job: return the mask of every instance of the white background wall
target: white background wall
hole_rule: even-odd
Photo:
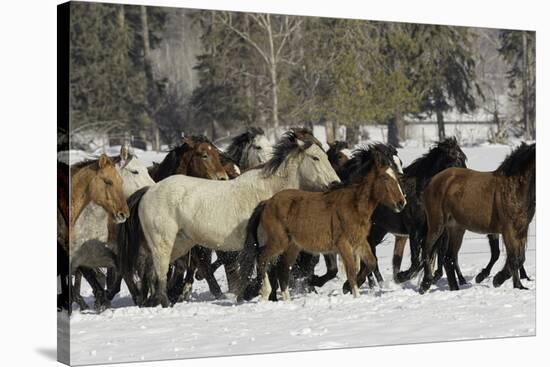
[[[0,363],[5,366],[55,366],[56,329],[55,284],[56,263],[54,243],[55,233],[55,169],[56,77],[56,0],[4,1],[0,13],[0,33],[4,52],[0,58],[2,122],[10,121],[10,126],[3,124],[3,142],[0,146],[2,160],[1,201],[2,229],[0,326],[1,334]],[[537,30],[538,120],[537,135],[542,142],[550,141],[544,122],[550,121],[549,105],[541,102],[549,99],[550,24],[545,2],[533,0],[498,0],[426,1],[392,0],[371,2],[363,1],[265,0],[189,0],[135,1],[131,3],[156,4],[231,10],[268,11],[278,13],[479,26]],[[145,363],[139,366],[239,366],[251,364],[258,366],[326,365],[405,366],[435,365],[456,366],[531,366],[544,364],[550,343],[549,298],[549,271],[542,261],[550,258],[550,252],[546,246],[537,246],[537,278],[541,285],[538,295],[537,337],[529,338],[383,347],[225,358]],[[537,219],[546,224],[550,218],[546,213],[549,205],[548,196],[542,188],[548,187],[547,169],[539,158],[539,185]],[[548,242],[542,226],[538,226],[537,240],[541,243]],[[549,156],[548,144],[539,144],[539,157]],[[20,141],[19,136],[27,136],[25,141]]]

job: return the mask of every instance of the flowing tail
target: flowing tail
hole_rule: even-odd
[[[265,202],[261,202],[254,210],[248,222],[246,232],[246,236],[243,250],[239,253],[240,279],[240,287],[239,298],[248,300],[255,296],[251,293],[256,293],[251,285],[253,271],[259,251],[259,244],[257,232],[261,217],[262,212],[265,206]]]
[[[140,245],[143,239],[143,235],[139,215],[139,204],[143,196],[149,188],[149,186],[145,186],[134,193],[127,199],[127,204],[129,208],[129,217],[124,223],[120,224],[119,223],[117,240],[118,250],[118,270],[124,275],[133,273],[136,268],[137,261],[139,253]]]

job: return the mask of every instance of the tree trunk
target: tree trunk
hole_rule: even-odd
[[[359,143],[360,128],[357,124],[352,126],[347,126],[346,129],[346,140],[350,146],[353,146]]]
[[[388,122],[388,134],[387,138],[388,140],[388,144],[392,145],[395,147],[401,147],[401,143],[405,138],[405,126],[403,117],[400,113],[396,113],[395,116],[391,117]]]
[[[439,141],[443,141],[445,138],[445,129],[443,112],[441,110],[437,110],[436,113],[437,122],[438,130]]]
[[[325,121],[325,127],[326,133],[327,143],[333,143],[336,139],[336,135],[335,137],[333,126],[333,122],[331,121]]]
[[[152,122],[153,134],[154,138],[153,149],[160,152],[160,136],[158,124],[154,119],[153,108],[154,104],[152,100],[156,100],[155,88],[154,83],[150,53],[150,48],[149,33],[147,11],[146,6],[140,6],[140,15],[142,30],[143,47],[144,57],[144,66],[147,88],[147,100],[146,102],[148,115]]]
[[[523,115],[525,134],[525,139],[531,139],[532,137],[531,127],[529,119],[529,89],[528,60],[527,33],[524,31],[522,31],[522,68],[523,66],[522,75],[522,79]]]
[[[271,87],[272,101],[272,118],[273,126],[275,129],[279,127],[278,112],[278,104],[277,81],[277,64],[275,54],[275,50],[270,18],[269,13],[266,17],[267,26],[266,28],[268,37],[269,47],[269,63]]]

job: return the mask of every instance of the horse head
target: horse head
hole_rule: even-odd
[[[280,141],[275,145],[272,158],[264,165],[264,172],[273,174],[281,168],[287,171],[291,170],[295,171],[298,189],[316,191],[328,189],[333,184],[341,181],[332,167],[325,152],[322,148],[318,140],[314,137],[312,133],[304,130],[291,129],[285,133]]]
[[[121,151],[116,167],[122,179],[122,188],[125,198],[127,198],[142,187],[149,186],[155,183],[151,177],[147,168],[138,160],[136,156],[132,153],[123,144]]]
[[[91,201],[103,207],[107,212],[111,214],[115,222],[120,223],[124,222],[129,217],[129,212],[123,191],[123,186],[122,179],[111,159],[103,153],[99,158],[94,168],[95,173],[89,184],[88,189]]]
[[[184,149],[182,153],[179,165],[175,173],[178,174],[185,174],[189,176],[218,180],[228,180],[229,178],[220,160],[220,153],[217,147],[210,142],[205,136],[193,136],[184,140]]]
[[[372,154],[373,169],[371,169],[373,180],[371,195],[378,200],[381,204],[386,206],[397,213],[401,212],[405,207],[407,202],[402,190],[399,182],[398,173],[395,168],[395,162],[385,154],[373,148]]]

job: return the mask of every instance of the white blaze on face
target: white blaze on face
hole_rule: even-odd
[[[400,158],[396,155],[395,156],[394,154],[393,159],[395,163],[399,174],[403,174],[403,171],[401,162]]]
[[[393,179],[397,182],[397,185],[399,189],[401,195],[404,197],[404,195],[402,191],[401,187],[394,171],[391,167],[388,167],[388,169],[386,171],[387,174]]]

